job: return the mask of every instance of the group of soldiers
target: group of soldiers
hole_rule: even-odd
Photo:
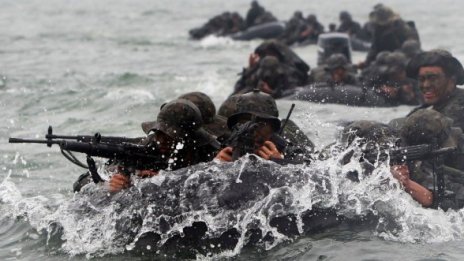
[[[193,92],[182,95],[176,99],[162,105],[155,121],[141,123],[142,129],[147,135],[140,143],[146,146],[152,146],[166,162],[162,168],[166,170],[175,170],[215,159],[222,161],[230,161],[235,160],[247,153],[253,153],[265,159],[281,160],[285,158],[286,162],[302,162],[310,158],[314,145],[299,127],[292,120],[279,120],[279,113],[275,100],[269,95],[257,90],[245,94],[230,96],[220,107],[217,111],[213,102],[207,95],[201,92]],[[130,176],[117,166],[117,162],[111,162],[111,168],[122,173],[115,173],[109,182],[110,191],[116,192],[130,185]],[[74,190],[78,191],[85,185],[92,181],[90,173],[84,173],[74,185]],[[149,177],[157,174],[160,169],[138,170],[134,173],[141,177]],[[246,125],[247,121],[254,123]]]
[[[373,44],[365,62],[358,65],[352,65],[344,54],[336,53],[329,57],[326,62],[313,70],[284,43],[277,40],[267,41],[256,48],[249,58],[249,65],[243,71],[235,86],[234,91],[217,110],[210,97],[200,92],[187,93],[162,105],[155,121],[143,122],[142,128],[146,135],[140,143],[144,146],[152,147],[165,163],[154,169],[130,169],[131,175],[127,175],[128,170],[114,162],[109,162],[108,167],[114,172],[107,184],[110,192],[117,192],[131,186],[131,178],[143,178],[155,176],[161,170],[175,170],[204,162],[215,161],[219,164],[234,161],[245,155],[250,154],[281,164],[310,164],[315,160],[323,160],[331,156],[330,151],[344,151],[354,146],[365,148],[395,148],[428,144],[438,151],[451,148],[452,153],[441,156],[439,164],[436,157],[391,162],[391,174],[411,196],[424,207],[459,208],[464,207],[464,90],[457,87],[464,84],[464,70],[462,64],[448,52],[443,50],[421,51],[418,33],[413,24],[405,22],[389,8],[383,5],[376,5],[370,15],[371,24],[367,26]],[[357,121],[346,125],[337,144],[316,153],[313,142],[305,135],[303,130],[288,117],[282,120],[275,100],[298,86],[312,84],[322,84],[334,87],[345,84],[372,87],[395,104],[422,104],[403,118],[393,120],[388,124],[371,121]],[[341,23],[339,30],[361,37],[362,30],[346,11],[340,14]],[[267,12],[254,1],[244,23],[248,26],[254,25]],[[369,175],[377,165],[368,156],[359,158],[364,169],[362,173],[351,173],[346,177],[359,182],[359,175]],[[93,180],[87,172],[75,183],[74,190],[78,191]],[[341,164],[345,164],[353,160],[353,153],[347,153]],[[436,168],[445,173],[444,179],[437,181]],[[294,19],[302,19],[301,13],[296,13]],[[362,69],[360,74],[356,75],[357,69]]]
[[[155,121],[143,122],[142,128],[146,135],[140,143],[146,146],[152,146],[166,163],[162,168],[130,170],[136,175],[127,175],[124,169],[115,162],[111,163],[114,173],[107,182],[109,191],[116,192],[131,186],[131,178],[145,178],[157,175],[160,170],[175,170],[204,162],[215,161],[219,164],[234,161],[247,154],[253,154],[266,160],[272,160],[279,164],[310,164],[315,160],[323,160],[328,151],[314,152],[314,145],[299,127],[287,117],[281,121],[274,97],[257,89],[229,96],[217,111],[213,102],[205,93],[193,92],[182,95],[176,99],[162,105]],[[445,157],[441,165],[445,170],[446,197],[439,197],[435,189],[436,181],[434,173],[436,166],[433,158],[393,163],[391,167],[392,174],[412,197],[425,207],[460,208],[464,206],[464,146],[463,134],[464,122],[464,90],[456,87],[464,83],[464,70],[460,62],[447,51],[433,50],[415,56],[409,63],[407,69],[410,76],[417,80],[424,103],[403,118],[393,120],[389,125],[371,121],[357,121],[347,125],[344,129],[337,147],[345,150],[351,146],[378,148],[384,146],[391,148],[395,146],[411,146],[425,144],[434,144],[435,148],[454,148],[453,153]],[[90,182],[90,174],[83,174],[73,188],[77,191]],[[365,172],[356,175],[369,174],[376,165],[372,162],[360,159],[366,167]],[[297,64],[299,60],[288,60],[289,63]],[[349,155],[346,164],[353,155]]]
[[[464,90],[456,86],[464,84],[464,69],[460,62],[448,52],[443,50],[433,50],[417,54],[409,63],[407,69],[408,75],[417,80],[421,93],[423,104],[410,112],[406,117],[392,120],[388,125],[367,121],[356,122],[346,127],[344,131],[345,139],[349,143],[354,140],[353,135],[364,139],[365,143],[374,142],[383,145],[394,142],[401,146],[414,146],[422,144],[429,144],[437,149],[454,148],[453,152],[443,157],[441,165],[437,166],[436,157],[399,164],[394,164],[391,168],[392,175],[398,179],[406,191],[417,201],[425,207],[458,208],[464,207],[464,153],[464,138],[463,134],[464,122]],[[439,197],[436,188],[438,183],[435,171],[439,167],[444,173],[444,181],[443,195]]]
[[[244,68],[232,94],[242,93],[257,88],[271,95],[275,98],[280,98],[290,94],[297,87],[329,86],[334,87],[341,85],[352,85],[364,90],[372,90],[389,104],[394,105],[406,104],[411,105],[418,105],[422,103],[417,81],[407,74],[406,67],[410,60],[422,51],[417,31],[411,22],[406,22],[389,7],[382,5],[376,5],[370,15],[371,19],[370,26],[364,26],[370,28],[372,44],[365,61],[358,64],[352,64],[346,53],[340,52],[335,52],[325,60],[317,68],[312,68],[307,64],[284,43],[278,40],[272,40],[266,41],[256,48],[249,58],[248,66]],[[340,16],[344,22],[339,26],[348,33],[358,34],[359,24],[353,22],[350,15],[346,12],[342,12]]]
[[[257,25],[273,22],[277,21],[277,18],[263,7],[256,1],[252,1],[250,9],[247,13],[245,19],[237,12],[225,12],[210,19],[207,23],[202,26],[198,28],[193,29],[189,31],[190,36],[194,39],[200,39],[206,36],[213,34],[219,36],[227,36]]]

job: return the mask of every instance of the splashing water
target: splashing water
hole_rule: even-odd
[[[36,231],[47,234],[49,238],[58,233],[62,243],[60,250],[70,255],[86,255],[90,257],[134,251],[159,253],[167,250],[166,245],[177,244],[192,248],[195,255],[202,256],[230,257],[238,255],[253,241],[267,251],[282,243],[343,222],[352,224],[365,221],[374,224],[373,233],[382,239],[403,242],[435,243],[463,239],[464,212],[424,209],[402,190],[399,183],[390,175],[388,163],[379,163],[371,175],[361,176],[358,183],[345,178],[347,173],[354,170],[363,171],[357,158],[343,166],[339,163],[347,151],[335,152],[326,160],[317,160],[308,165],[293,165],[281,166],[271,162],[263,161],[253,156],[247,156],[233,163],[219,164],[213,162],[171,172],[166,171],[149,179],[135,181],[131,188],[116,194],[109,194],[103,185],[89,184],[71,199],[61,197],[53,202],[42,196],[25,198],[7,178],[0,183],[0,200],[4,218],[25,218]],[[322,215],[318,218],[321,210],[331,212],[338,221],[332,224],[316,223],[329,216]],[[191,235],[188,228],[201,235],[197,238],[189,238],[190,242],[198,240],[200,246],[184,240]],[[254,239],[250,231],[259,232],[259,240]],[[195,227],[199,222],[206,226],[205,231]],[[224,240],[223,235],[228,235],[232,240]],[[181,249],[187,252],[192,249]]]

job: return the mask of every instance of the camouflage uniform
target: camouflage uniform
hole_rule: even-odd
[[[235,85],[234,90],[234,94],[247,92],[244,89],[250,90],[258,87],[259,77],[258,72],[261,66],[269,68],[268,69],[264,68],[260,71],[276,71],[280,74],[284,74],[286,79],[285,80],[279,79],[280,82],[286,81],[285,88],[286,89],[298,86],[305,86],[308,82],[308,72],[310,68],[302,59],[289,48],[280,42],[274,40],[270,40],[263,43],[255,49],[255,53],[260,57],[260,62],[254,66],[243,69],[243,71],[240,78]],[[272,59],[264,59],[267,57],[275,57]],[[274,59],[278,59],[278,66],[276,63]]]
[[[278,39],[287,45],[290,45],[301,42],[303,40],[305,40],[301,37],[301,33],[305,30],[306,25],[305,24],[306,22],[301,12],[300,11],[296,11],[289,21],[288,21],[284,32]]]
[[[433,66],[441,67],[447,75],[454,78],[457,85],[461,85],[464,84],[464,69],[460,62],[448,52],[443,50],[433,50],[428,52],[424,52],[417,55],[410,61],[407,68],[407,72],[409,77],[417,79],[420,67]],[[419,109],[428,108],[435,110],[452,119],[453,121],[453,126],[458,127],[464,130],[464,90],[456,87],[449,95],[437,103],[432,105],[428,104],[425,104],[413,110],[409,115]]]
[[[272,14],[267,11],[261,6],[259,4],[256,0],[251,3],[251,8],[247,13],[245,21],[246,28],[269,22],[277,21],[277,20]]]
[[[235,94],[241,94],[249,92],[256,88],[260,88],[260,84],[266,83],[271,89],[270,95],[275,98],[280,98],[285,91],[292,88],[297,86],[297,83],[293,82],[294,83],[289,82],[289,75],[286,73],[291,70],[285,65],[280,63],[276,58],[271,56],[267,56],[260,60],[258,67],[255,73],[251,75],[247,80],[246,78],[245,86],[240,90],[236,90]]]
[[[369,64],[374,61],[378,53],[385,51],[394,51],[401,48],[404,42],[410,39],[413,39],[419,41],[417,34],[413,29],[388,7],[379,4],[370,15],[370,19],[373,23],[375,25],[373,39],[371,48],[368,53],[365,63]]]
[[[452,127],[453,120],[434,110],[421,109],[416,111],[407,117],[400,131],[403,141],[407,146],[425,144],[430,144],[435,143],[439,148],[454,147],[458,147],[458,153],[444,156],[444,168],[445,188],[447,191],[447,196],[444,203],[444,208],[462,208],[464,205],[464,155],[461,153],[464,152],[464,137],[461,129]],[[426,160],[413,162],[409,164],[410,174],[410,178],[433,192],[436,181],[433,172],[433,167],[432,160]]]

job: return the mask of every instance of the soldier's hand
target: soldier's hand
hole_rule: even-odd
[[[265,159],[268,160],[272,158],[278,159],[282,159],[283,157],[281,153],[278,150],[273,142],[269,141],[265,141],[263,145],[256,151],[256,154]]]
[[[260,58],[259,55],[255,53],[251,53],[249,57],[249,67],[252,67],[259,63]]]
[[[233,148],[231,147],[226,147],[220,151],[215,158],[221,161],[228,162],[232,162],[232,156]]]
[[[137,176],[142,177],[140,178],[145,178],[154,176],[158,174],[158,171],[150,170],[141,170],[137,171]]]
[[[356,63],[356,68],[360,70],[363,69],[367,67],[367,65],[366,61],[363,61],[359,62],[357,65]]]
[[[382,85],[379,90],[379,92],[389,98],[396,98],[398,95],[399,90],[397,88],[386,85]]]
[[[410,179],[409,173],[409,169],[407,165],[395,165],[390,167],[392,168],[390,169],[393,176],[395,178],[405,187],[407,187],[407,185]]]
[[[128,176],[121,174],[116,174],[112,176],[109,182],[109,191],[112,192],[119,192],[120,190],[128,188],[130,185],[130,180]]]
[[[258,84],[258,88],[263,92],[268,94],[272,94],[273,92],[272,88],[270,87],[268,83],[264,81],[260,81]]]

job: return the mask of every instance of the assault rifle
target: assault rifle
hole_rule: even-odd
[[[375,162],[377,159],[381,161],[385,161],[389,157],[391,163],[398,164],[404,163],[410,161],[432,159],[438,156],[456,153],[459,149],[455,147],[438,148],[434,145],[424,144],[419,145],[408,146],[390,150],[382,150],[378,151],[374,150],[369,151],[365,151],[363,157],[371,162]]]
[[[439,148],[435,142],[432,144],[426,144],[403,147],[387,151],[371,151],[365,152],[363,158],[364,158],[371,162],[375,162],[377,160],[375,159],[386,160],[389,156],[391,165],[405,163],[418,160],[431,160],[434,179],[434,207],[442,207],[445,197],[445,183],[444,174],[446,167],[444,163],[444,156],[459,153],[459,149],[456,147],[451,147]]]
[[[244,155],[248,153],[254,153],[255,149],[256,149],[255,144],[255,132],[259,125],[254,121],[249,121],[242,124],[237,124],[235,125],[229,138],[226,142],[226,145],[233,148],[232,157],[234,161]]]
[[[99,133],[98,132],[94,135],[77,135],[73,136],[67,135],[59,135],[53,134],[53,131],[52,126],[49,126],[48,131],[45,137],[47,140],[51,139],[51,140],[55,139],[74,140],[80,142],[92,142],[101,143],[99,142],[116,144],[125,143],[132,143],[136,144],[140,142],[143,138],[132,138],[113,136],[103,136]]]
[[[127,170],[132,169],[148,169],[159,170],[167,168],[167,160],[161,158],[155,147],[139,145],[132,143],[138,138],[134,139],[121,137],[103,137],[98,133],[90,139],[91,136],[69,136],[53,135],[51,125],[44,140],[36,139],[29,139],[9,138],[9,143],[27,143],[46,144],[49,148],[53,145],[58,145],[63,155],[73,163],[81,167],[89,169],[95,182],[102,180],[96,172],[95,163],[91,157],[100,157],[116,161]],[[71,152],[83,153],[87,155],[87,165],[79,161]],[[59,137],[62,139],[55,139]],[[77,141],[70,141],[72,139]]]

